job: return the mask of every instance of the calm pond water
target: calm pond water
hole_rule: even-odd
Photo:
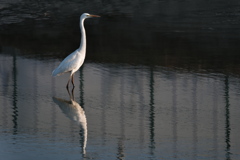
[[[57,159],[61,160],[94,159],[180,159],[188,160],[201,159],[222,159],[231,160],[240,159],[240,97],[240,2],[220,0],[214,3],[206,0],[191,2],[183,0],[179,1],[95,1],[91,2],[79,1],[39,1],[35,2],[25,1],[2,1],[0,3],[0,153],[1,159],[10,160],[19,160],[32,159],[36,160]],[[68,74],[53,78],[50,73],[59,64],[62,59],[77,48],[80,42],[80,35],[78,25],[79,17],[82,12],[87,12],[102,15],[100,19],[89,19],[85,21],[85,25],[87,33],[87,56],[83,67],[75,75],[76,87],[68,93],[65,87],[68,79]]]

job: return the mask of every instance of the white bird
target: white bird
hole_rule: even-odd
[[[67,84],[66,88],[68,89],[68,86],[71,79],[71,81],[74,88],[74,84],[73,77],[74,73],[81,67],[84,62],[85,57],[86,53],[86,35],[84,25],[84,20],[88,18],[97,17],[101,17],[97,15],[92,15],[87,13],[83,13],[80,17],[80,24],[81,36],[81,40],[80,47],[65,58],[56,69],[52,72],[52,76],[58,76],[64,73],[69,72],[70,72],[70,77]]]

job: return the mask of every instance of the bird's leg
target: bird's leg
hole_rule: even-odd
[[[74,101],[74,88],[72,88],[72,98]]]
[[[71,95],[69,91],[68,84],[66,88],[67,88],[67,91],[69,95],[69,96],[71,100]]]
[[[71,75],[66,86],[67,90],[68,90],[69,83],[71,78]]]
[[[75,86],[74,83],[74,77],[72,73],[71,80],[72,83],[74,89]]]
[[[69,80],[66,86],[67,91],[69,88],[68,89],[69,82]]]

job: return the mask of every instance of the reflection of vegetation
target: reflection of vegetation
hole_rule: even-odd
[[[121,63],[158,65],[170,68],[174,67],[180,69],[190,71],[192,70],[201,72],[210,71],[221,72],[230,71],[236,74],[240,74],[239,65],[239,56],[234,54],[240,52],[233,48],[228,52],[220,47],[206,48],[209,46],[200,46],[203,44],[197,44],[181,37],[177,38],[167,37],[161,35],[157,36],[152,36],[150,40],[144,43],[138,43],[146,36],[151,37],[151,35],[143,34],[141,36],[131,37],[127,38],[127,35],[120,35],[119,32],[117,38],[113,35],[95,36],[88,36],[88,45],[87,60],[95,61],[103,63]],[[58,57],[63,58],[75,48],[79,46],[80,34],[78,30],[68,33],[59,31],[59,33],[52,34],[44,34],[40,35],[34,34],[10,34],[0,35],[0,42],[2,46],[11,46],[14,48],[18,48],[22,51],[19,53],[29,57],[42,59],[47,58],[54,58]]]
[[[225,79],[225,95],[226,107],[225,105],[226,110],[225,117],[226,115],[226,119],[225,126],[226,124],[225,131],[225,135],[226,141],[225,139],[226,145],[226,150],[225,148],[226,154],[225,152],[226,158],[226,160],[230,160],[231,158],[231,145],[230,145],[231,143],[230,138],[231,134],[230,134],[231,129],[230,122],[230,110],[229,95],[229,78],[226,74]]]
[[[200,8],[196,9],[196,2],[187,3],[183,2],[182,7],[176,2],[172,2],[170,6],[168,1],[140,3],[125,1],[97,1],[89,3],[84,1],[78,1],[72,0],[67,2],[59,1],[38,1],[34,2],[24,1],[20,3],[15,3],[12,1],[4,8],[0,8],[1,17],[0,38],[0,46],[11,46],[14,48],[19,48],[25,56],[36,58],[54,58],[59,57],[63,58],[79,46],[80,38],[80,34],[78,25],[79,17],[82,12],[99,13],[103,17],[97,22],[86,22],[88,46],[87,60],[96,61],[104,63],[116,63],[147,64],[164,66],[169,68],[176,67],[185,70],[205,71],[210,69],[218,72],[222,72],[230,70],[235,73],[239,73],[240,49],[237,45],[239,41],[238,30],[231,30],[231,24],[225,25],[221,25],[222,20],[227,18],[231,20],[231,17],[224,15],[224,8],[226,8],[224,2],[218,4],[216,7],[225,6],[216,10],[221,17],[211,17],[207,20],[205,15],[213,15],[211,8],[214,4],[203,4]],[[21,20],[17,23],[11,23],[7,17],[12,15]],[[91,28],[92,23],[99,23],[97,27]],[[207,10],[201,11],[198,10],[202,8],[207,8]],[[217,23],[212,23],[213,18]],[[205,2],[197,2],[200,4]],[[204,20],[204,23],[200,23]]]
[[[16,54],[13,54],[13,73],[12,71],[13,77],[13,116],[12,114],[13,119],[13,121],[12,119],[14,125],[13,126],[13,134],[17,134],[18,132],[18,109],[17,100],[18,102],[17,97],[17,71],[16,64],[17,66],[16,61]]]
[[[150,76],[149,87],[150,93],[149,97],[150,95],[150,99],[149,108],[150,106],[149,113],[149,119],[150,125],[149,123],[150,137],[150,144],[149,146],[151,155],[154,155],[155,143],[155,112],[154,91],[154,73],[153,68],[150,68],[150,73],[149,78]]]

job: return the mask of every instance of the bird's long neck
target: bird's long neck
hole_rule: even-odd
[[[84,19],[81,19],[80,24],[81,38],[80,46],[78,50],[81,51],[83,51],[85,54],[86,48],[86,35],[84,25]]]

